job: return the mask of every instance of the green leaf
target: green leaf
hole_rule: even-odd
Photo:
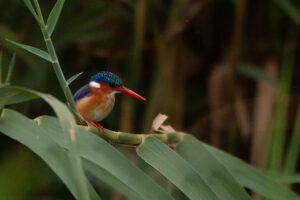
[[[0,86],[2,82],[2,63],[3,53],[4,52],[0,51]]]
[[[156,169],[168,179],[175,185],[184,193],[191,199],[195,199],[197,200],[201,199],[206,200],[215,199],[219,199],[216,195],[203,180],[199,175],[193,168],[193,167],[167,146],[157,139],[153,137],[147,137],[142,144],[138,147],[137,152],[139,156]]]
[[[20,89],[20,90],[17,89],[13,90],[9,89],[11,88],[4,87],[0,87],[0,105],[9,105],[23,102],[34,99],[38,98],[38,96],[34,94],[30,93],[27,92]]]
[[[54,30],[56,24],[61,13],[63,5],[64,5],[65,0],[57,0],[57,1],[50,13],[47,21],[47,31],[49,35],[50,36],[51,36]]]
[[[9,89],[13,92],[21,92],[19,91],[30,93],[40,97],[44,99],[54,110],[58,117],[62,131],[59,133],[63,133],[64,138],[64,142],[66,143],[69,150],[69,161],[71,165],[70,171],[72,172],[73,180],[76,185],[77,191],[78,191],[77,196],[78,194],[79,199],[89,199],[88,189],[87,187],[86,180],[81,163],[77,150],[77,142],[75,126],[75,120],[73,116],[65,104],[57,100],[53,96],[46,94],[40,93],[35,91],[19,87],[0,87],[0,96],[2,95],[1,91]],[[4,98],[5,100],[5,95]]]
[[[133,191],[131,187],[125,184],[116,177],[104,169],[95,164],[91,162],[86,159],[83,159],[83,163],[85,170],[95,177],[101,180],[112,187],[120,192],[129,199],[132,200],[141,200],[142,198],[134,191]]]
[[[41,22],[32,5],[31,0],[24,0],[24,2],[27,7],[34,17],[39,24],[41,24]]]
[[[199,140],[190,135],[185,135],[182,142],[176,146],[176,151],[180,155],[193,167],[212,190],[212,191],[216,193],[219,198],[225,200],[240,200],[244,199],[251,200],[250,196],[246,192],[228,171],[203,145]]]
[[[46,52],[42,50],[35,47],[33,47],[28,45],[24,45],[8,39],[5,39],[9,42],[13,44],[26,50],[31,53],[36,55],[50,62],[52,62],[51,59],[50,55]]]
[[[5,83],[6,84],[8,84],[10,81],[11,75],[14,67],[16,55],[16,53],[14,53],[10,62],[8,69],[6,78]]]
[[[284,199],[295,200],[300,200],[299,196],[284,186],[281,185],[271,178],[266,176],[260,171],[239,159],[234,157],[229,154],[210,146],[203,143],[203,144],[211,154],[213,154],[227,169],[241,185],[254,191],[264,196],[273,200],[280,200]]]
[[[285,171],[283,174],[279,175],[279,174],[276,176],[276,180],[280,183],[287,184],[291,184],[300,183],[300,174],[287,174]]]
[[[288,174],[294,173],[297,166],[297,162],[299,157],[300,149],[300,106],[298,106],[298,109],[296,117],[294,129],[292,134],[292,138],[290,139],[290,143],[288,146],[288,147],[285,164],[284,167],[284,172]]]
[[[71,164],[69,161],[69,157],[65,150],[60,147],[52,140],[48,133],[47,133],[34,122],[21,114],[9,109],[4,109],[0,119],[0,132],[17,141],[25,145],[44,160],[47,164],[58,176],[64,183],[75,197],[78,199],[78,193],[72,174],[70,170]],[[89,184],[89,190],[94,190]]]
[[[274,0],[274,2],[278,4],[282,9],[297,25],[300,25],[300,15],[299,11],[295,5],[293,5],[293,3],[289,0]]]
[[[71,77],[67,80],[67,85],[69,85],[83,73],[84,72],[81,72]]]
[[[159,199],[168,200],[174,199],[166,192],[146,174],[134,165],[121,153],[118,150],[101,138],[81,128],[78,128],[78,135],[79,149],[81,158],[93,164],[93,168],[97,166],[96,171],[93,171],[93,175],[99,178],[119,191],[129,198],[134,197],[147,200]],[[57,119],[45,116],[38,119],[38,124],[47,131],[53,139],[60,145],[65,148],[66,144],[64,142],[62,137],[59,133],[61,132]],[[108,178],[113,176],[114,180]],[[91,169],[87,168],[89,172]],[[101,169],[102,174],[99,173]],[[86,161],[84,165],[86,166]]]
[[[273,84],[277,84],[278,82],[277,80],[269,75],[259,68],[252,65],[251,64],[243,63],[238,68],[238,72],[248,77],[259,81],[264,81]]]

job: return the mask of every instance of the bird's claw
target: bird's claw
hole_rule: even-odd
[[[105,132],[105,131],[103,126],[95,122],[88,120],[86,120],[87,122],[91,124],[98,129],[99,133],[103,132],[102,133],[104,136]]]

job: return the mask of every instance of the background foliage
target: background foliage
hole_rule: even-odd
[[[299,32],[300,19],[299,10],[299,2],[282,0],[253,1],[239,0],[235,1],[223,0],[176,1],[142,0],[134,1],[128,0],[106,1],[92,0],[84,1],[75,0],[66,2],[59,21],[52,37],[64,72],[67,78],[81,72],[85,72],[70,85],[73,93],[89,80],[90,76],[101,70],[108,70],[119,74],[126,85],[147,97],[148,101],[144,103],[123,96],[118,98],[116,107],[109,117],[101,124],[111,129],[134,132],[148,132],[153,118],[161,111],[169,116],[168,122],[178,130],[183,130],[212,145],[230,152],[257,167],[266,170],[270,175],[280,179],[295,179],[296,175],[289,174],[296,172],[299,147],[299,95]],[[59,99],[65,101],[54,72],[50,64],[8,43],[4,38],[45,49],[43,38],[38,27],[22,1],[14,0],[6,1],[0,0],[0,47],[3,52],[3,66],[8,66],[13,52],[18,53],[11,81],[15,85],[20,85],[53,95]],[[21,145],[1,134],[0,196],[16,196],[26,199],[48,197],[59,199],[72,199],[71,195],[57,177],[37,156]],[[54,114],[50,107],[40,100],[36,100],[11,107],[31,118],[47,114]],[[148,173],[158,177],[149,166],[137,158],[131,148],[118,147],[130,159]],[[98,182],[102,199],[121,199],[120,194],[108,188],[102,182]],[[51,1],[39,1],[46,17],[55,3]],[[137,153],[147,158],[141,147]],[[281,177],[281,172],[286,172],[289,176]],[[178,197],[184,196],[181,192],[175,191]],[[299,191],[296,184],[292,188]],[[89,162],[88,166],[92,169],[93,165]],[[4,73],[9,68],[4,67]]]

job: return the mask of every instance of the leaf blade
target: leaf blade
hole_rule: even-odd
[[[24,2],[27,7],[34,17],[39,24],[41,24],[41,22],[37,14],[34,9],[32,4],[30,0],[24,0]]]
[[[4,52],[0,51],[0,86],[2,82],[2,68],[3,64],[2,66],[3,53]]]
[[[65,0],[57,0],[57,1],[54,6],[49,15],[47,21],[47,31],[49,35],[50,36],[51,36],[53,32],[58,20],[62,10]]]
[[[241,185],[254,191],[262,195],[271,199],[278,200],[286,199],[295,200],[299,200],[300,197],[290,190],[285,187],[280,185],[275,181],[269,177],[265,176],[262,172],[247,164],[241,160],[229,154],[203,143],[204,147],[211,153],[228,169],[231,174],[233,174],[236,179]]]
[[[69,85],[80,76],[83,72],[81,72],[79,73],[74,75],[67,80],[67,85]]]
[[[8,69],[6,78],[5,83],[5,84],[9,84],[12,73],[15,63],[16,53],[14,53],[11,59]]]
[[[193,166],[193,167],[203,179],[212,190],[217,194],[220,199],[229,200],[243,200],[241,199],[251,200],[250,196],[247,193],[221,163],[210,153],[206,149],[199,140],[190,135],[185,135],[181,143],[176,146],[176,152],[184,158],[187,162]]]
[[[291,1],[287,0],[274,0],[274,2],[278,4],[278,5],[297,25],[300,25],[300,14],[298,9],[297,8]]]
[[[22,48],[27,51],[42,58],[47,61],[52,62],[51,59],[50,55],[46,52],[42,50],[35,47],[34,47],[27,45],[21,44],[17,42],[7,39],[5,39],[9,42],[21,48]]]
[[[67,146],[69,150],[69,160],[71,168],[70,169],[72,176],[74,182],[76,186],[78,198],[81,199],[90,199],[88,191],[88,185],[77,150],[77,142],[75,126],[75,120],[66,105],[56,99],[52,95],[45,94],[31,90],[19,87],[6,86],[0,88],[0,95],[2,91],[3,93],[3,88],[17,93],[21,91],[27,93],[33,94],[40,97],[48,103],[53,109],[58,117],[62,130],[64,137],[64,141]],[[4,99],[6,98],[4,95]],[[7,101],[8,97],[6,100]]]
[[[78,138],[80,155],[83,160],[86,160],[101,169],[106,171],[108,173],[100,175],[98,171],[93,174],[98,177],[105,178],[103,181],[108,179],[103,176],[109,176],[109,174],[113,175],[116,179],[120,181],[118,186],[114,185],[115,188],[121,192],[126,196],[131,195],[130,197],[136,196],[142,199],[150,200],[157,199],[166,199],[172,200],[173,198],[167,193],[163,189],[141,170],[135,166],[125,158],[123,154],[122,154],[101,138],[79,127]],[[38,119],[38,124],[49,131],[51,137],[59,144],[63,147],[65,146],[63,139],[59,134],[59,128],[58,123],[56,118],[46,116]],[[124,185],[128,187],[129,191],[124,188],[118,188]],[[107,184],[112,185],[112,182],[106,182]],[[125,191],[131,192],[126,194]],[[138,195],[133,195],[136,193]],[[138,182],[135,180],[139,180]]]
[[[74,196],[74,197],[78,197],[75,185],[70,173],[70,165],[68,157],[65,151],[61,148],[49,137],[47,133],[34,122],[21,114],[9,109],[4,109],[2,115],[0,119],[0,132],[13,139],[25,145],[35,153],[42,159],[46,162],[48,166],[52,169],[63,182]],[[94,190],[89,184],[89,190]],[[17,121],[19,123],[14,123]]]
[[[208,200],[213,199],[215,200],[219,198],[215,194],[207,185],[193,168],[183,159],[177,154],[164,144],[160,141],[154,137],[147,137],[142,144],[138,147],[137,152],[140,157],[156,169],[167,178],[175,185],[184,193],[191,199],[199,199]]]

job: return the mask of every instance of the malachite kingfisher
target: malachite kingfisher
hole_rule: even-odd
[[[135,92],[129,89],[124,86],[122,81],[116,74],[106,71],[102,71],[91,77],[89,83],[80,88],[75,94],[74,97],[78,111],[86,121],[95,126],[99,131],[99,133],[101,128],[103,135],[104,133],[104,129],[101,125],[97,123],[103,120],[112,110],[114,106],[115,102],[115,95],[119,93],[124,93],[145,101],[146,99]]]

